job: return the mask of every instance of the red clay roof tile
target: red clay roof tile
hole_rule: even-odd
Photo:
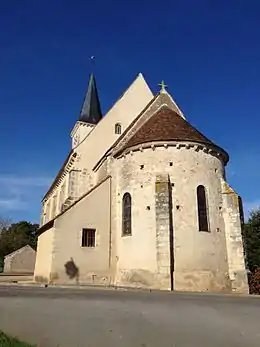
[[[162,141],[169,141],[173,140],[180,141],[188,141],[211,145],[218,147],[211,141],[202,134],[183,118],[174,111],[166,106],[163,107],[144,123],[142,127],[130,138],[120,152],[126,149],[131,147],[149,142]],[[221,151],[225,152],[224,150]]]

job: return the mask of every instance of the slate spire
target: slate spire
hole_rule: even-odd
[[[101,120],[102,116],[102,115],[98,93],[95,78],[93,73],[91,73],[88,88],[82,108],[80,113],[79,120],[79,121],[87,123],[96,124]]]

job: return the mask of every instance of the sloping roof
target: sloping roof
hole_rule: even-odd
[[[26,245],[8,254],[3,258],[6,258],[12,256],[17,253],[19,253],[25,249],[28,248],[35,252],[36,252],[30,245]]]
[[[87,196],[91,193],[97,188],[103,184],[106,180],[111,179],[111,176],[109,175],[105,177],[100,181],[93,187],[86,192],[70,205],[62,211],[52,219],[46,223],[41,226],[36,232],[37,237],[54,226],[54,222],[61,216],[66,213],[66,212],[77,204]]]
[[[102,115],[99,98],[98,96],[98,92],[95,79],[93,72],[90,77],[88,88],[79,117],[79,121],[92,124],[96,124],[102,119]]]
[[[137,122],[147,110],[154,102],[158,97],[161,94],[157,93],[150,101],[140,113],[128,126],[118,138],[109,148],[105,153],[99,160],[95,165],[93,168],[93,170],[95,170],[111,151],[111,150],[115,148],[125,136],[129,131]]]
[[[217,146],[210,140],[206,137],[183,118],[170,108],[166,106],[162,106],[154,115],[149,118],[137,132],[126,142],[124,146],[120,151],[121,153],[126,149],[131,147],[149,142],[162,141],[169,141],[173,140],[180,141],[187,141],[200,143],[210,145],[217,147],[228,156],[224,150]]]

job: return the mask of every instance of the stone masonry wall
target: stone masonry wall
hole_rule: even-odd
[[[170,187],[169,180],[167,175],[157,175],[155,185],[155,203],[156,225],[156,248],[158,272],[161,276],[161,285],[163,288],[170,289],[172,288],[172,272],[171,261],[172,257],[171,252],[173,252],[172,245],[172,239],[171,235],[172,231],[172,222],[170,217],[171,211],[170,193],[169,189]]]
[[[225,232],[227,247],[227,253],[229,269],[229,275],[232,285],[232,291],[239,293],[248,293],[248,283],[247,276],[245,268],[245,264],[243,244],[241,229],[241,224],[239,204],[239,197],[231,187],[222,179],[223,210],[223,215],[225,223]]]
[[[53,259],[53,245],[55,228],[54,227],[50,229],[41,234],[38,238],[37,244],[36,263],[35,261],[34,280],[37,282],[49,283]]]
[[[10,255],[5,257],[4,262],[4,272],[9,273],[32,273],[34,272],[35,264],[36,254],[35,250],[28,246],[26,246],[18,250]]]
[[[184,143],[170,146],[151,147],[129,153],[124,157],[114,160],[111,171],[113,178],[116,177],[116,206],[113,210],[112,220],[115,219],[113,230],[116,234],[116,253],[117,271],[116,280],[117,284],[145,287],[166,288],[160,276],[158,268],[156,229],[160,226],[156,220],[156,206],[155,189],[156,175],[168,176],[172,189],[172,199],[174,251],[174,288],[178,290],[199,291],[231,291],[228,273],[228,265],[225,232],[225,226],[221,208],[222,204],[221,180],[224,176],[224,168],[221,160],[211,154],[205,147],[189,143],[188,146]],[[198,185],[203,185],[206,189],[207,195],[210,232],[200,232],[198,225],[198,215],[196,190]],[[121,233],[122,221],[122,197],[125,192],[129,192],[132,197],[132,236],[122,237]]]
[[[73,284],[77,283],[86,284],[102,284],[107,285],[111,283],[112,274],[110,267],[110,180],[109,178],[104,181],[81,200],[56,219],[52,251],[52,260],[50,278],[51,283],[69,283]],[[85,228],[95,229],[95,247],[82,247],[82,230]],[[78,270],[77,276],[70,277],[66,270],[67,265],[71,266],[75,266]]]

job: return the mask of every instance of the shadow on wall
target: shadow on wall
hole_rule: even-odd
[[[79,269],[76,265],[73,259],[74,258],[70,258],[70,260],[66,263],[64,265],[67,276],[71,279],[76,279],[76,283],[78,284],[79,280]]]

